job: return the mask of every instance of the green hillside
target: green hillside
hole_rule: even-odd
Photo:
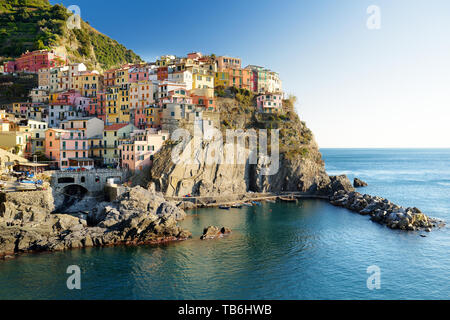
[[[57,47],[64,48],[71,62],[83,62],[91,68],[106,69],[126,63],[141,61],[139,56],[116,41],[102,34],[83,21],[81,29],[69,30],[65,24],[70,15],[65,7],[61,5],[52,5],[46,0],[0,0],[0,55],[3,59],[17,57],[27,50],[36,50]]]

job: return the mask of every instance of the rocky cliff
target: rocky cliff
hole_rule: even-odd
[[[54,201],[51,190],[25,193],[10,193],[1,195],[0,204],[0,258],[12,256],[21,253],[47,251],[58,251],[67,249],[97,246],[126,245],[153,244],[171,241],[186,240],[191,234],[177,226],[177,221],[183,219],[185,215],[184,211],[167,201],[159,194],[137,187],[130,190],[113,203],[100,203],[92,210],[88,216],[77,216],[50,213],[54,210]]]
[[[416,208],[404,208],[382,198],[356,193],[354,187],[346,176],[328,176],[319,150],[312,133],[300,119],[294,110],[295,97],[283,101],[283,111],[278,114],[260,114],[255,112],[254,98],[250,92],[236,91],[218,99],[218,107],[221,114],[220,130],[224,138],[227,130],[242,130],[240,137],[245,138],[245,131],[260,129],[279,129],[279,160],[279,166],[273,174],[263,174],[272,163],[269,154],[257,157],[257,162],[252,164],[253,151],[244,143],[234,145],[225,139],[217,141],[212,140],[204,141],[193,139],[185,143],[170,140],[155,157],[150,173],[151,187],[170,197],[182,197],[190,195],[213,198],[219,196],[234,200],[249,192],[268,193],[300,192],[311,195],[323,195],[329,197],[333,205],[345,207],[364,215],[370,215],[372,221],[388,226],[392,229],[429,231],[433,228],[443,226],[444,222],[428,217]],[[173,161],[173,153],[177,148],[191,151],[181,155],[180,159],[191,159],[190,161],[177,163]],[[225,161],[229,153],[238,155],[245,160],[232,163]],[[274,152],[274,146],[270,145],[269,150]],[[216,154],[219,149],[220,157]]]
[[[183,196],[189,194],[202,196],[242,194],[249,192],[272,192],[277,193],[286,191],[301,192],[312,194],[331,194],[330,183],[330,178],[326,173],[323,160],[317,145],[311,132],[295,113],[292,100],[284,100],[284,113],[265,115],[255,113],[250,99],[245,103],[236,98],[218,98],[219,110],[221,114],[221,130],[223,134],[225,143],[223,147],[219,163],[215,151],[219,149],[222,142],[204,141],[198,143],[193,139],[183,148],[192,150],[192,159],[189,163],[183,162],[177,164],[172,161],[172,152],[179,144],[175,142],[167,143],[155,157],[153,166],[150,173],[151,179],[157,190],[162,192],[168,196]],[[247,130],[270,129],[279,130],[280,149],[279,168],[272,174],[263,174],[269,165],[270,152],[264,157],[257,157],[257,163],[252,163],[251,158],[255,155],[248,145],[236,143],[234,154],[240,156],[244,160],[233,163],[225,161],[227,155],[233,147],[231,143],[226,143],[226,130],[240,130]],[[268,137],[269,151],[274,150]],[[241,133],[242,138],[246,133]]]

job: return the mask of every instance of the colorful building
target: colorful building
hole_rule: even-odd
[[[130,138],[130,133],[137,129],[133,124],[121,123],[109,125],[104,127],[103,138],[103,158],[105,164],[113,165],[115,167],[119,165],[121,159],[119,147],[122,141],[124,141]]]
[[[62,65],[66,62],[64,57],[57,55],[54,51],[42,50],[27,52],[23,54],[18,58],[7,68],[15,70],[7,72],[23,72],[38,73],[39,70],[43,68],[51,68],[56,67]]]
[[[277,113],[281,111],[283,106],[283,99],[282,94],[271,94],[267,93],[269,94],[260,95],[256,98],[257,102],[257,108],[259,112],[266,113]]]
[[[241,67],[241,59],[237,58],[222,56],[218,56],[220,57],[216,57],[217,69],[218,72],[225,71],[229,69],[240,69]]]
[[[83,97],[88,97],[93,98],[97,97],[97,93],[103,91],[103,76],[95,72],[81,72],[80,74],[75,76],[71,85],[71,89],[73,89],[80,92]]]
[[[154,154],[159,151],[163,144],[168,139],[169,135],[168,131],[145,130],[136,130],[130,134],[130,139],[126,141],[123,141],[120,147],[121,151],[122,167],[132,171],[141,171],[151,166]]]

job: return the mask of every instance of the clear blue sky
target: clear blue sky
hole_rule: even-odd
[[[64,1],[50,3],[77,4],[81,9],[81,16],[95,28],[130,48],[147,60],[152,60],[163,54],[183,55],[192,51],[242,57],[244,65],[253,64],[263,65],[280,73],[286,91],[297,96],[299,100],[297,108],[300,116],[313,131],[321,147],[450,147],[450,0],[285,0],[169,1],[135,0],[125,1],[88,0]],[[369,16],[366,11],[369,5],[377,5],[381,10],[381,30],[369,30],[365,24]]]

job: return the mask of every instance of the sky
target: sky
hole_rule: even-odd
[[[126,2],[114,0],[62,0],[49,2],[80,6],[82,18],[98,30],[123,44],[147,61],[153,61],[159,56],[166,54],[182,56],[189,52],[199,51],[205,54],[227,55],[242,58],[244,67],[249,64],[261,65],[278,72],[282,79],[285,92],[298,97],[297,113],[313,132],[321,148],[450,148],[450,0],[273,0],[179,1],[130,0]],[[366,12],[372,4],[379,8],[379,29],[368,29],[367,21],[373,22],[374,12]]]

